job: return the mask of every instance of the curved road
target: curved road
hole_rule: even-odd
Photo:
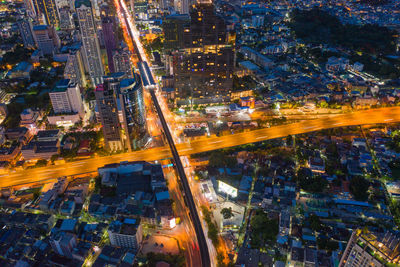
[[[225,136],[219,137],[205,137],[188,143],[176,144],[176,148],[180,156],[187,156],[192,154],[224,148],[271,139],[279,138],[285,136],[306,133],[324,129],[355,125],[387,123],[400,122],[400,107],[374,109],[345,114],[323,119],[309,120],[297,123],[278,126]],[[151,161],[172,158],[172,155],[168,146],[164,146],[140,151],[137,151],[104,157],[93,158],[79,161],[33,169],[21,170],[8,174],[0,175],[0,188],[30,183],[40,182],[57,177],[66,176],[95,171],[100,167],[106,164],[114,163],[124,161],[139,161],[137,160]]]

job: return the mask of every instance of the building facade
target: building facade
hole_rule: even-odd
[[[126,218],[123,222],[119,221],[115,221],[111,223],[108,232],[110,240],[111,245],[120,247],[137,249],[142,241],[143,237],[142,226],[139,219],[130,219]]]
[[[347,245],[339,264],[339,267],[352,267],[373,266],[382,267],[387,266],[388,263],[397,264],[400,262],[400,238],[398,234],[389,231],[385,233],[376,233],[365,230],[359,230],[354,230]]]
[[[80,92],[80,85],[76,83],[72,83],[67,79],[58,82],[53,90],[49,94],[50,98],[53,108],[54,114],[64,114],[77,113],[83,116],[84,112],[81,93]]]
[[[44,25],[37,25],[33,27],[34,36],[37,45],[43,55],[53,55],[59,47],[60,45],[60,41],[56,32],[54,28],[50,26]]]
[[[145,110],[143,96],[143,91],[140,76],[136,74],[133,78],[127,78],[126,74],[121,72],[112,74],[104,77],[104,82],[96,88],[95,92],[97,108],[99,115],[107,148],[113,151],[125,149],[131,150],[141,146],[146,133],[146,127]]]
[[[108,149],[112,151],[124,150],[124,145],[122,135],[122,129],[120,121],[118,108],[117,103],[117,94],[120,81],[126,77],[123,73],[115,73],[104,77],[103,84],[98,85],[95,90],[96,106],[98,114],[99,112],[100,121],[102,125],[102,129],[104,137],[105,144]]]
[[[126,137],[126,145],[129,151],[137,148],[141,146],[144,137],[146,133],[146,126],[145,109],[143,95],[143,89],[140,76],[136,73],[133,78],[123,79],[120,84],[119,95],[121,106],[123,118],[123,126]]]
[[[103,17],[102,20],[102,29],[103,33],[104,43],[106,49],[108,62],[108,68],[110,73],[114,73],[116,71],[114,67],[113,54],[113,52],[116,48],[116,41],[114,33],[114,27],[113,20],[109,17]]]
[[[183,42],[184,48],[173,53],[173,64],[174,68],[176,97],[175,102],[176,104],[180,102],[186,104],[201,101],[203,102],[208,100],[212,101],[229,96],[232,90],[233,82],[234,53],[233,44],[228,42],[228,34],[224,20],[215,13],[214,5],[209,3],[199,3],[191,12],[191,20],[189,29],[184,29],[183,36]]]
[[[97,28],[94,19],[93,15],[91,2],[88,0],[76,0],[75,6],[80,28],[82,42],[84,49],[85,57],[85,63],[87,66],[89,74],[93,84],[96,85],[101,83],[103,74],[104,73],[102,64],[101,59],[99,41],[97,35]]]
[[[132,76],[131,61],[131,55],[129,51],[130,50],[126,50],[121,49],[113,51],[113,55],[112,58],[115,71],[116,72],[122,72],[126,73],[129,77]]]
[[[35,41],[33,35],[32,29],[32,25],[30,21],[25,19],[26,20],[19,20],[17,23],[18,28],[23,41],[23,43],[26,48],[30,48],[35,47]]]
[[[86,85],[86,79],[84,71],[84,67],[81,53],[81,49],[78,50],[70,51],[64,70],[64,77],[65,79],[69,79],[73,83],[77,83],[85,87]]]
[[[59,20],[57,6],[55,0],[32,0],[34,1],[38,11],[38,13],[42,14],[45,20],[46,24],[55,28],[59,27]]]

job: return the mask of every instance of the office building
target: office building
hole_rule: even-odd
[[[125,149],[131,150],[141,146],[146,133],[145,106],[144,108],[143,91],[140,76],[136,74],[133,78],[125,78],[128,76],[124,73],[115,73],[104,77],[104,82],[96,88],[95,93],[97,108],[102,125],[105,142],[108,149],[113,151]]]
[[[355,230],[352,234],[341,259],[338,267],[353,267],[372,266],[381,267],[388,266],[385,264],[399,264],[400,260],[400,236],[396,233],[388,231],[384,233],[379,233],[371,232],[365,229],[361,230]]]
[[[37,25],[33,27],[33,29],[34,37],[37,45],[40,50],[42,55],[53,55],[60,46],[60,41],[56,32],[54,28],[50,26],[44,25]]]
[[[171,15],[167,16],[162,25],[164,33],[164,48],[168,51],[180,49],[184,48],[184,32],[190,32],[190,18],[188,14],[179,15],[175,15]]]
[[[184,48],[173,53],[173,72],[175,76],[175,104],[183,104],[187,105],[195,103],[220,102],[227,100],[232,90],[233,82],[234,53],[233,48],[233,44],[228,42],[228,35],[224,20],[215,13],[214,5],[209,3],[198,3],[191,13],[190,29],[184,28],[183,39]]]
[[[144,137],[146,133],[146,126],[145,109],[143,95],[143,90],[141,80],[139,75],[135,74],[133,78],[125,79],[121,81],[119,91],[119,97],[122,111],[123,119],[123,127],[126,137],[126,145],[129,151],[137,148],[141,146]]]
[[[77,243],[76,237],[75,234],[70,233],[66,232],[56,232],[50,241],[51,246],[56,253],[62,256],[64,256],[68,258],[72,258],[72,252],[74,247],[76,247]]]
[[[86,79],[84,71],[84,67],[81,53],[81,49],[77,50],[70,51],[64,70],[64,77],[65,79],[69,79],[72,83],[77,83],[83,86],[84,88],[86,85]]]
[[[131,55],[128,49],[118,49],[120,50],[115,50],[114,49],[112,58],[115,71],[116,72],[123,72],[127,74],[128,76],[132,76],[131,61],[130,56],[131,58]]]
[[[142,226],[139,218],[137,219],[126,218],[122,221],[116,220],[111,223],[109,227],[108,232],[110,240],[111,245],[126,248],[131,248],[135,249],[139,248],[141,242],[143,238]]]
[[[35,47],[35,41],[33,35],[32,29],[32,25],[30,21],[25,19],[26,20],[19,20],[17,23],[18,28],[23,41],[23,43],[26,48],[30,48]]]
[[[76,0],[75,6],[80,28],[82,42],[84,49],[85,57],[85,63],[87,67],[89,74],[93,84],[96,85],[101,83],[103,74],[103,66],[101,61],[99,41],[98,41],[96,24],[93,17],[91,1],[87,0]]]
[[[114,151],[123,150],[124,148],[122,136],[122,132],[117,103],[117,97],[116,95],[118,91],[120,81],[125,78],[125,73],[114,73],[107,76],[105,76],[103,83],[98,85],[95,90],[96,106],[101,121],[105,144],[108,150]]]
[[[104,43],[104,45],[106,49],[108,62],[108,68],[110,73],[112,73],[116,71],[114,66],[113,57],[113,52],[116,48],[116,39],[114,35],[114,27],[113,20],[109,17],[103,17],[102,20],[102,28]]]
[[[66,114],[77,113],[83,116],[84,111],[83,106],[82,99],[80,91],[80,86],[75,83],[71,83],[69,79],[65,79],[58,82],[53,90],[49,94],[50,98],[53,108],[54,114]]]
[[[55,0],[32,0],[36,2],[35,3],[39,12],[37,12],[41,14],[44,16],[45,22],[47,25],[56,28],[59,26],[59,22],[57,6],[56,5]]]

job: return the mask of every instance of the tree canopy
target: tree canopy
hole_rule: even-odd
[[[369,181],[364,178],[361,176],[356,176],[352,178],[350,182],[350,190],[356,200],[362,201],[366,201],[367,200],[369,195],[368,193],[368,189],[370,185]]]

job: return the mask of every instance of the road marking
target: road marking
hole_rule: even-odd
[[[390,119],[386,119],[384,120],[385,122],[390,121],[394,120],[392,119],[394,118]]]
[[[85,164],[87,164],[83,162],[79,162],[77,163],[73,163],[70,165],[75,166],[80,166]]]
[[[53,170],[39,170],[38,173],[42,173],[53,172]]]
[[[184,149],[178,151],[181,152],[190,151],[194,149],[191,148],[187,148],[189,149]]]
[[[259,137],[254,138],[256,139],[264,139],[269,137],[267,136],[263,136]]]
[[[340,125],[344,123],[342,122],[337,123],[333,124],[333,126]]]
[[[304,127],[302,128],[306,130],[309,129],[316,128],[316,126],[310,126],[308,127]]]
[[[221,140],[218,141],[210,142],[210,144],[219,143],[223,141]]]

